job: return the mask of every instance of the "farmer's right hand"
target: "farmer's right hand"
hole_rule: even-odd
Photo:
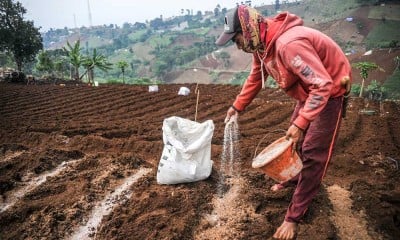
[[[295,125],[293,123],[289,128],[286,133],[286,139],[287,139],[291,138],[293,141],[292,155],[296,150],[297,146],[297,142],[302,138],[303,134],[303,130]]]
[[[289,128],[286,133],[286,137],[287,139],[291,138],[292,139],[294,144],[296,144],[302,136],[303,132],[304,131],[295,125],[293,123]]]
[[[227,112],[226,117],[224,122],[225,124],[229,122],[233,117],[237,118],[238,114],[238,113],[232,106],[230,107],[229,108]]]

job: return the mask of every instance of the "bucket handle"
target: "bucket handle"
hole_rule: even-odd
[[[265,135],[259,142],[256,147],[254,154],[253,159],[257,156],[257,152],[260,145],[264,140],[267,136],[273,133],[282,132],[286,133],[286,130],[280,129],[275,129],[277,130],[268,131]]]

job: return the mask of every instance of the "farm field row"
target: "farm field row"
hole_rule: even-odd
[[[275,182],[250,165],[259,142],[261,149],[283,135],[288,126],[295,103],[280,90],[270,89],[262,90],[250,106],[240,116],[238,121],[240,134],[239,144],[240,158],[235,159],[235,174],[224,186],[223,196],[218,196],[221,172],[221,160],[224,141],[224,122],[225,112],[240,90],[239,86],[200,84],[198,110],[196,116],[196,84],[159,85],[159,92],[149,92],[147,86],[102,85],[95,87],[80,85],[47,85],[29,86],[0,83],[0,239],[142,239],[269,239],[282,221],[294,187],[278,192],[268,190]],[[400,179],[400,104],[395,102],[374,102],[358,98],[352,98],[340,131],[335,153],[320,192],[312,204],[300,226],[298,239],[396,239],[400,234],[400,187],[397,183]],[[158,163],[163,149],[162,132],[163,119],[176,116],[201,122],[211,119],[215,125],[211,146],[211,157],[214,163],[211,175],[208,179],[192,183],[172,185],[158,185],[156,179]],[[192,91],[188,96],[179,96],[178,91],[184,85]],[[358,231],[350,231],[348,227],[355,227]]]

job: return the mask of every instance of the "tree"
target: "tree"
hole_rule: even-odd
[[[124,75],[125,77],[125,70],[127,66],[128,68],[128,63],[125,61],[119,61],[117,64],[118,68],[120,68],[123,76],[123,84],[125,84],[125,80]]]
[[[280,4],[279,0],[276,0],[275,3],[275,9],[277,12],[280,8]]]
[[[214,10],[214,16],[217,17],[220,15],[220,11],[221,7],[218,3]]]
[[[59,60],[54,61],[54,69],[56,72],[58,76],[58,77],[63,78],[65,73],[68,69],[69,64],[67,60],[68,59],[63,58],[57,59]]]
[[[72,76],[71,76],[74,80],[78,81],[81,79],[79,75],[79,68],[82,64],[83,60],[83,57],[80,51],[81,51],[80,44],[80,40],[76,41],[73,47],[68,41],[67,44],[67,48],[63,48],[66,53],[67,53],[67,57],[70,63],[73,67]]]
[[[26,9],[18,2],[15,3],[11,0],[0,0],[0,51],[6,51],[12,55],[16,64],[18,70],[21,71],[23,64],[34,60],[37,53],[43,48],[42,39],[39,29],[34,27],[33,21],[24,21],[23,16],[26,13]]]
[[[161,60],[156,60],[153,67],[153,72],[154,72],[156,76],[161,77],[166,72],[168,68],[168,64],[165,62]]]
[[[67,74],[70,69],[69,66],[69,62],[67,58],[66,52],[62,49],[57,49],[53,50],[48,50],[46,51],[50,58],[53,63],[53,71],[55,71],[57,76],[57,77],[64,78],[64,75]]]
[[[360,92],[359,97],[362,97],[363,93],[363,89],[364,87],[365,81],[368,77],[369,71],[377,69],[384,71],[383,69],[376,64],[371,62],[358,62],[354,64],[355,67],[360,70],[360,74],[362,78],[362,82]]]
[[[93,48],[93,52],[92,56],[88,56],[83,59],[83,65],[86,69],[86,73],[88,74],[88,79],[90,85],[94,82],[94,70],[96,67],[105,72],[110,69],[112,64],[108,62],[108,61],[105,56],[101,54],[97,54],[97,50]]]
[[[54,68],[54,64],[49,55],[47,51],[40,51],[38,55],[38,61],[35,67],[36,67],[37,71],[41,72],[42,73],[50,74],[53,70]]]

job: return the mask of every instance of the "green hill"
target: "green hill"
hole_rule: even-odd
[[[112,24],[87,28],[83,27],[79,29],[58,29],[49,31],[43,34],[44,45],[48,51],[53,51],[66,45],[67,41],[71,43],[80,38],[84,53],[89,52],[95,47],[100,54],[104,55],[113,63],[125,60],[129,65],[125,75],[127,82],[132,83],[139,78],[145,78],[170,83],[198,82],[207,83],[230,83],[248,71],[251,61],[251,56],[241,53],[232,45],[218,49],[214,43],[223,26],[222,22],[224,13],[229,9],[220,8],[216,11],[211,11],[206,14],[186,15],[168,19],[156,18],[147,23],[126,23],[121,27]],[[279,11],[289,11],[296,14],[304,19],[306,25],[320,30],[333,38],[348,54],[359,54],[373,48],[385,48],[399,46],[400,33],[397,29],[400,21],[400,1],[388,1],[384,4],[377,4],[377,1],[359,0],[305,0],[303,1],[280,1]],[[114,65],[113,69],[105,73],[96,71],[96,78],[101,82],[113,81],[118,82],[121,77],[121,71]],[[275,5],[256,6],[260,12],[267,16],[272,16],[276,14]]]

